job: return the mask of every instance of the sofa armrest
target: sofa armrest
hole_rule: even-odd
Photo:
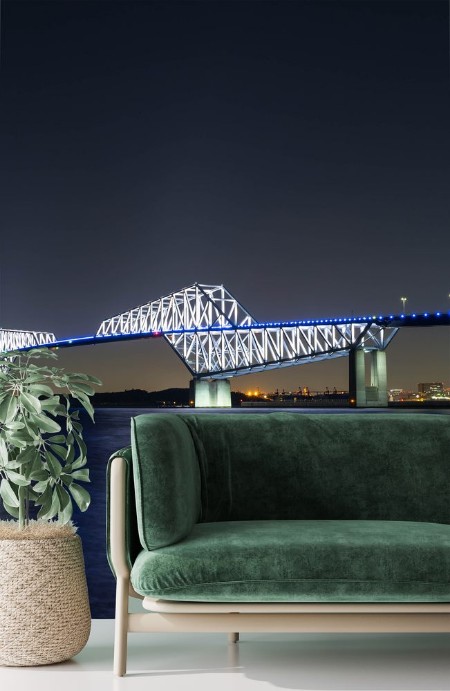
[[[132,467],[131,447],[127,447],[114,453],[109,460],[107,468],[107,514],[106,518],[107,532],[107,552],[108,562],[112,571],[116,577],[128,577],[132,566],[137,555],[142,549],[138,534],[134,490]]]

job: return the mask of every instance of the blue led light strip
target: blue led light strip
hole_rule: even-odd
[[[201,328],[179,329],[164,331],[154,331],[126,334],[74,337],[55,341],[46,345],[50,347],[66,347],[86,345],[94,345],[109,342],[125,340],[132,340],[142,338],[157,338],[171,334],[220,332],[241,331],[248,331],[256,329],[276,329],[294,327],[339,326],[339,324],[376,324],[383,327],[427,326],[450,325],[450,312],[427,312],[420,314],[380,315],[302,320],[298,320],[282,322],[255,322],[237,327],[229,326],[214,326]],[[33,348],[43,347],[43,345],[23,348],[24,351]]]

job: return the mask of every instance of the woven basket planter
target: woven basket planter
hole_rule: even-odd
[[[57,663],[70,658],[82,650],[89,637],[91,620],[81,541],[77,535],[61,538],[20,540],[0,539],[0,665],[27,666]]]

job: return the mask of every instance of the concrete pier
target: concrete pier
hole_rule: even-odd
[[[193,379],[190,384],[191,393],[190,400],[193,400],[195,408],[227,408],[231,407],[231,391],[230,380],[226,379]]]
[[[360,349],[350,350],[349,357],[349,404],[353,407],[366,407],[365,373],[365,354],[363,350]]]
[[[387,407],[388,403],[387,378],[386,359],[386,350],[375,350],[370,353],[371,362],[370,360],[371,372],[371,386],[377,390],[377,401],[372,404],[379,407]]]
[[[373,350],[369,352],[370,362],[370,385],[366,387],[366,373],[365,352],[361,349],[350,350],[349,359],[349,397],[350,405],[354,407],[387,407],[388,403],[386,356],[385,350]]]

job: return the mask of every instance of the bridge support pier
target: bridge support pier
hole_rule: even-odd
[[[349,357],[349,404],[353,407],[366,407],[365,375],[365,352],[361,349],[350,350]]]
[[[231,390],[230,381],[227,379],[193,379],[190,384],[191,394],[189,399],[194,401],[194,406],[204,408],[226,408],[231,407]]]
[[[350,350],[349,359],[349,398],[350,406],[355,407],[387,407],[388,401],[386,359],[386,354],[385,350],[374,350],[370,351],[370,386],[366,386],[365,379],[366,374],[365,359],[365,352],[361,349]]]
[[[386,350],[374,350],[370,352],[371,362],[371,389],[374,389],[376,394],[376,401],[371,401],[370,405],[378,407],[388,407],[387,375],[386,362]]]

